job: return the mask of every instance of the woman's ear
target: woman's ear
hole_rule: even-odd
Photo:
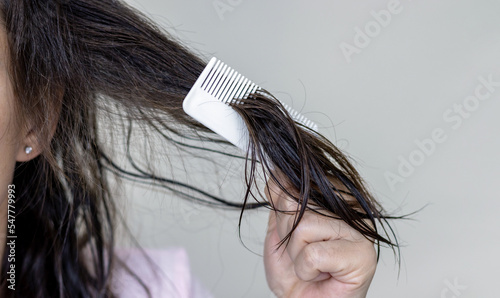
[[[19,147],[17,151],[16,160],[18,162],[25,162],[30,160],[36,157],[41,154],[42,150],[41,146],[38,141],[34,129],[31,129],[23,138],[19,143]],[[48,136],[49,140],[47,144],[49,144],[55,133],[59,119],[61,111],[61,105],[56,106],[56,110],[51,117],[50,129]],[[61,91],[59,97],[61,104],[64,93],[65,92]]]
[[[16,157],[16,161],[19,162],[25,162],[30,160],[34,158],[40,154],[41,152],[41,148],[37,144],[36,139],[34,134],[31,130],[28,134],[19,144]]]

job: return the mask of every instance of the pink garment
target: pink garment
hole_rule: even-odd
[[[150,290],[152,298],[176,297],[183,298],[199,298],[212,297],[207,290],[203,288],[199,282],[191,275],[188,256],[184,248],[172,248],[159,250],[151,249],[145,249],[146,254],[152,259],[150,263],[138,249],[117,250],[116,254],[146,285]],[[118,269],[114,273],[113,287],[117,297],[124,298],[134,298],[147,297],[146,293],[140,283],[123,269]]]

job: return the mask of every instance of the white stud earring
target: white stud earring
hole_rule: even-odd
[[[32,151],[33,148],[29,146],[28,146],[26,147],[25,148],[25,153],[29,155]]]

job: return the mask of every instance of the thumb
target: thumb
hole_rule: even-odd
[[[277,251],[278,245],[280,241],[281,240],[277,231],[277,218],[276,213],[274,210],[270,210],[269,215],[268,222],[267,231],[265,239],[265,245],[264,250],[265,248],[265,253],[268,256],[275,254]]]
[[[280,241],[277,231],[276,218],[276,212],[271,209],[269,216],[268,227],[264,247],[264,263],[266,279],[269,286],[273,293],[279,297],[283,297],[284,290],[291,287],[290,281],[294,279],[295,274],[293,268],[293,264],[283,247],[278,249],[278,245]]]

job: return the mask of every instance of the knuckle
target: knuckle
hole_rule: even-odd
[[[303,254],[302,263],[304,269],[309,272],[316,269],[318,265],[319,259],[320,257],[318,251],[317,246],[313,245],[308,245],[306,246],[305,246]]]

